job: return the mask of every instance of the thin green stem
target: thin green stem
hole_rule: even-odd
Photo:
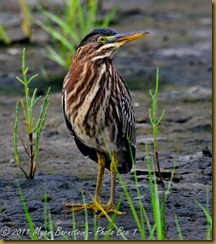
[[[24,89],[25,99],[20,101],[23,114],[24,118],[24,123],[28,137],[28,146],[25,145],[24,141],[18,132],[18,103],[16,107],[16,115],[14,127],[14,147],[16,163],[17,163],[23,172],[25,174],[26,178],[33,179],[35,174],[37,157],[39,149],[39,141],[41,134],[42,128],[44,124],[46,117],[49,104],[48,99],[50,91],[50,87],[48,90],[43,102],[41,106],[40,114],[36,126],[35,125],[35,118],[33,115],[33,109],[39,101],[41,97],[36,98],[37,88],[30,97],[30,92],[29,85],[32,81],[38,75],[33,75],[28,80],[27,76],[28,68],[25,63],[25,49],[23,49],[22,58],[22,72],[23,76],[22,79],[17,76],[17,80],[23,85]],[[29,174],[28,176],[22,167],[21,167],[20,163],[17,139],[18,135],[24,148],[29,158],[30,162],[30,167]],[[36,140],[35,138],[34,134],[36,134]]]
[[[154,95],[151,90],[149,91],[152,101],[152,106],[153,107],[149,108],[149,118],[152,125],[153,141],[155,156],[155,158],[157,166],[159,176],[163,187],[165,187],[162,175],[160,169],[159,159],[158,148],[157,136],[158,132],[158,126],[164,117],[165,111],[164,109],[158,120],[157,116],[158,100],[159,81],[159,69],[157,66],[156,73],[156,82]]]

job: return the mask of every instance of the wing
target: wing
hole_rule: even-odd
[[[121,154],[122,161],[120,173],[125,173],[129,172],[133,164],[134,158],[135,160],[136,142],[136,124],[134,110],[132,104],[132,102],[131,97],[127,88],[126,84],[124,84],[123,88],[126,88],[122,90],[121,99],[121,101],[118,107],[117,111],[119,119],[121,126],[121,131],[125,149],[122,150],[122,156]]]
[[[121,103],[121,112],[122,130],[123,136],[128,140],[131,147],[136,147],[136,124],[135,119],[134,110],[132,106],[131,98],[127,96],[124,94],[122,94]]]
[[[95,149],[88,147],[79,139],[74,131],[70,122],[67,117],[65,109],[65,99],[64,92],[63,90],[62,99],[62,106],[64,118],[68,129],[70,132],[78,148],[83,155],[84,157],[88,157],[94,161],[97,162],[97,155]]]

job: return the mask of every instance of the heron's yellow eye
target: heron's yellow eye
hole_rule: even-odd
[[[103,36],[99,36],[97,40],[99,43],[104,44],[105,44],[106,40],[107,39]]]

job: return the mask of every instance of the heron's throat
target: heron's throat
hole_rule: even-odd
[[[107,59],[112,59],[114,55],[118,48],[113,44],[109,43],[111,44],[107,44],[102,46],[96,51],[95,55],[92,60],[94,61],[100,59],[109,58]]]
[[[83,66],[84,63],[89,62],[93,62],[97,60],[104,59],[109,58],[107,59],[112,59],[118,47],[116,46],[112,43],[108,44],[107,44],[97,47],[99,46],[81,46],[76,52],[74,57],[74,61],[77,62]]]

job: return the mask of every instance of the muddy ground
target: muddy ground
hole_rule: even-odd
[[[209,211],[212,212],[212,129],[211,38],[211,4],[201,0],[190,0],[185,6],[179,1],[168,0],[164,1],[124,1],[110,27],[123,31],[145,30],[151,33],[148,38],[129,44],[121,49],[116,55],[114,62],[130,88],[135,108],[137,123],[137,150],[136,165],[139,175],[139,185],[142,201],[151,222],[153,218],[145,158],[145,144],[148,144],[151,155],[153,143],[151,126],[148,117],[148,110],[151,105],[149,89],[154,89],[155,67],[160,66],[159,115],[165,107],[165,116],[159,128],[158,137],[159,154],[161,166],[165,181],[169,182],[169,173],[176,162],[175,172],[166,207],[166,239],[178,240],[179,236],[175,222],[175,216],[177,216],[184,240],[205,240],[207,231],[207,221],[201,209],[194,200],[206,207],[207,193],[209,197]],[[0,217],[0,230],[1,238],[7,240],[20,240],[29,239],[28,232],[29,226],[26,220],[18,192],[17,181],[19,183],[34,224],[43,240],[44,212],[44,199],[43,195],[46,191],[48,198],[48,207],[55,225],[55,239],[74,238],[71,234],[71,217],[61,213],[65,209],[62,202],[82,202],[82,191],[84,191],[87,202],[92,200],[90,194],[94,193],[96,181],[97,164],[81,156],[65,126],[62,115],[60,101],[61,85],[65,70],[45,58],[41,53],[49,38],[38,26],[34,26],[32,44],[19,44],[23,37],[19,24],[19,16],[17,6],[11,3],[16,1],[2,1],[0,9],[1,13],[0,20],[6,27],[11,38],[15,40],[13,45],[0,47],[0,152]],[[26,180],[14,161],[13,140],[13,126],[15,115],[15,105],[23,93],[15,78],[20,72],[21,65],[20,60],[23,46],[27,49],[27,61],[31,75],[40,72],[40,65],[44,64],[47,69],[50,82],[45,83],[40,75],[34,85],[40,88],[41,93],[45,92],[48,86],[52,86],[52,93],[49,100],[50,106],[41,139],[40,150],[35,180]],[[115,224],[122,230],[127,231],[127,240],[140,240],[141,238],[125,195],[119,182],[117,182],[116,191],[116,200],[121,201],[120,208],[126,215],[116,217]],[[88,211],[89,227],[89,239],[94,239],[98,230],[104,230],[99,233],[98,239],[103,239],[109,222],[106,218],[96,219],[97,228],[94,227],[94,217]],[[138,200],[133,174],[122,175],[137,210],[139,209]],[[84,212],[75,213],[77,239],[85,239],[83,234],[85,219]],[[108,201],[110,184],[109,171],[106,171],[102,195],[102,202]],[[20,143],[20,153],[25,170],[29,169],[28,160]],[[115,0],[103,2],[103,10],[107,11],[114,6]],[[111,240],[122,239],[118,231],[108,233]],[[19,133],[26,139],[22,126]],[[35,16],[40,16],[36,10]],[[160,193],[163,188],[159,185]],[[60,229],[66,233],[59,232]]]

